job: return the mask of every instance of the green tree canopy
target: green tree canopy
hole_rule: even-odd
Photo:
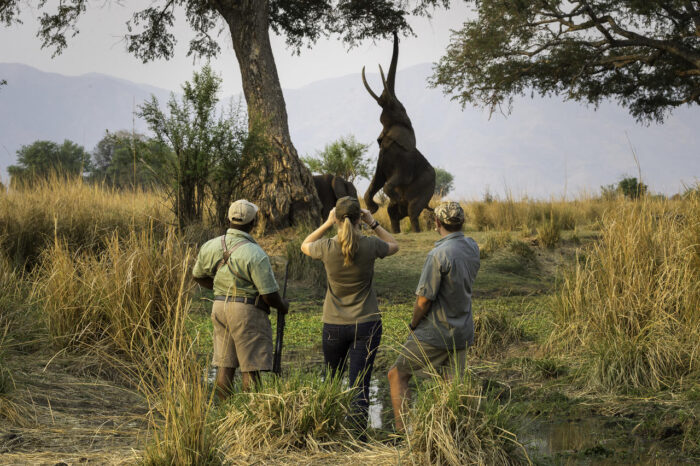
[[[317,217],[321,209],[310,173],[299,159],[290,137],[286,109],[269,38],[269,30],[285,37],[293,52],[299,52],[303,46],[311,46],[320,38],[335,35],[350,47],[365,39],[389,38],[394,31],[406,34],[412,33],[406,18],[411,15],[429,15],[434,7],[449,5],[449,0],[224,0],[155,0],[140,3],[125,26],[125,40],[128,51],[145,62],[173,56],[177,39],[173,29],[178,15],[184,15],[195,36],[189,43],[188,54],[201,57],[210,57],[221,52],[220,36],[229,34],[240,69],[244,96],[248,105],[249,131],[256,121],[264,121],[268,138],[269,172],[265,168],[260,174],[262,185],[255,198],[267,223],[277,227],[306,221],[310,217]],[[41,1],[37,5],[41,13],[39,35],[43,46],[58,54],[68,46],[68,39],[79,32],[78,25],[81,16],[102,3],[85,0],[64,0],[58,3]],[[28,7],[20,0],[6,0],[0,4],[0,23],[8,24],[18,23],[20,10]]]
[[[357,141],[353,135],[347,135],[325,146],[324,150],[317,152],[316,157],[304,157],[303,160],[312,172],[319,174],[330,174],[341,177],[352,183],[358,178],[364,178],[369,179],[371,175],[371,167],[372,159],[365,156],[370,144],[364,144]]]
[[[84,148],[71,141],[66,140],[60,145],[54,142],[41,140],[28,145],[22,146],[17,152],[17,165],[8,166],[8,172],[11,178],[11,185],[16,186],[23,184],[29,184],[39,179],[47,179],[53,176],[82,176],[82,174],[91,170],[90,154]]]
[[[106,183],[113,187],[121,189],[138,187],[143,188],[150,188],[171,182],[167,178],[169,169],[172,165],[173,153],[167,145],[156,139],[150,139],[141,134],[133,134],[127,131],[118,131],[113,133],[108,132],[98,143],[92,153],[93,161],[93,169],[90,177],[95,181]]]
[[[509,111],[513,97],[535,91],[542,95],[557,94],[573,100],[596,104],[607,98],[616,100],[641,121],[660,121],[673,109],[684,104],[700,104],[700,2],[696,0],[560,0],[535,1],[467,0],[475,6],[477,18],[466,22],[461,30],[455,32],[446,53],[437,66],[432,82],[464,104],[484,105],[493,110],[505,105]]]
[[[167,111],[162,110],[155,96],[140,108],[139,116],[144,118],[157,140],[171,148],[174,154],[170,172],[174,183],[172,192],[173,208],[182,226],[203,221],[207,198],[213,199],[215,205],[213,217],[221,223],[225,222],[227,209],[233,197],[245,192],[253,194],[260,184],[257,175],[261,167],[262,154],[268,149],[261,130],[256,125],[251,132],[245,129],[245,117],[242,110],[231,107],[228,112],[217,112],[221,80],[207,65],[199,72],[195,72],[192,81],[183,84],[183,96],[179,103],[173,94],[167,104]]]
[[[435,167],[436,182],[435,187],[435,194],[441,197],[445,196],[454,189],[454,176],[446,170],[439,167]]]

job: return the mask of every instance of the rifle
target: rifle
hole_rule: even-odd
[[[285,322],[285,314],[283,314],[277,309],[277,316],[276,339],[273,358],[273,371],[277,376],[281,375],[281,357],[283,342],[283,338]],[[285,269],[284,284],[282,298],[285,299],[286,295],[288,276],[289,262],[287,262]]]

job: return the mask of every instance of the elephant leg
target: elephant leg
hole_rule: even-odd
[[[375,194],[384,186],[386,179],[383,173],[379,170],[379,166],[378,166],[374,176],[371,181],[370,185],[364,196],[365,204],[370,212],[375,213],[379,207],[374,200]]]
[[[401,211],[400,206],[396,201],[391,201],[387,207],[387,211],[390,218],[391,224],[391,228],[393,233],[400,233],[400,227]]]
[[[415,181],[409,194],[408,213],[413,231],[417,232],[421,231],[419,220],[419,217],[422,211],[429,206],[429,203],[434,193],[434,178],[426,174]]]

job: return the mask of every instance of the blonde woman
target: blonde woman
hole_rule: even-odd
[[[359,201],[351,196],[339,199],[323,225],[306,237],[301,246],[302,252],[311,258],[323,261],[327,275],[328,286],[323,307],[323,348],[325,364],[331,376],[348,368],[350,383],[358,389],[353,411],[353,418],[358,428],[364,430],[367,425],[369,402],[369,387],[374,358],[381,339],[382,325],[375,292],[372,285],[375,259],[395,254],[399,250],[398,242],[372,216],[370,212],[360,208]],[[375,231],[377,236],[364,236],[359,228],[362,220]],[[322,238],[329,229],[337,225],[338,235],[332,238]]]

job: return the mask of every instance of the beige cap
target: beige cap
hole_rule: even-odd
[[[230,206],[228,212],[228,218],[233,224],[244,225],[250,223],[255,217],[259,209],[258,206],[244,199],[233,202]]]

